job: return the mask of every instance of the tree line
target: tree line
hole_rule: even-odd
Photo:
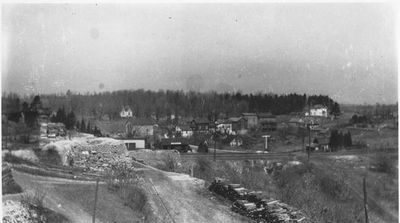
[[[200,117],[215,120],[219,118],[237,116],[244,112],[269,112],[276,115],[286,114],[302,112],[308,106],[319,104],[327,106],[331,113],[336,115],[340,113],[339,105],[328,96],[319,95],[293,94],[282,94],[284,95],[258,93],[254,94],[243,94],[239,92],[233,93],[223,93],[209,92],[203,93],[190,91],[190,92],[167,90],[152,91],[140,89],[87,94],[73,93],[69,92],[62,95],[51,94],[45,95],[41,95],[42,99],[52,108],[59,108],[64,107],[74,111],[78,116],[100,118],[106,115],[111,119],[117,119],[123,106],[129,105],[136,117],[149,117],[154,116],[158,119],[163,117],[167,117],[171,115],[186,117]]]
[[[87,124],[86,124],[83,118],[81,121],[77,120],[75,126],[76,126],[76,130],[80,132],[85,133],[92,134],[96,136],[102,136],[102,134],[100,130],[97,126],[92,127],[89,120]]]
[[[331,147],[333,151],[335,151],[340,148],[345,147],[351,147],[352,145],[352,140],[351,133],[348,131],[347,133],[343,133],[340,131],[336,130],[332,130],[330,136],[329,143],[329,147]]]

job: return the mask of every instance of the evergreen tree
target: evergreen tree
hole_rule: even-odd
[[[75,115],[73,111],[72,111],[68,114],[65,124],[67,129],[73,129],[76,121],[76,119]]]
[[[342,132],[339,132],[338,137],[338,147],[343,147],[344,145],[344,136]]]
[[[84,133],[86,132],[86,125],[84,119],[82,119],[81,122],[80,127],[80,131]]]
[[[351,133],[348,131],[344,136],[344,145],[345,147],[349,147],[353,145],[352,144]]]
[[[92,132],[92,130],[90,124],[90,120],[87,125],[86,133],[87,133],[91,134]]]
[[[81,127],[80,129],[80,124],[79,120],[77,120],[75,125],[78,132],[79,130],[80,132]]]
[[[341,111],[340,110],[339,104],[336,102],[335,102],[332,107],[331,112],[331,114],[335,116],[335,117],[340,115]]]
[[[38,95],[36,95],[33,99],[30,105],[30,109],[34,111],[36,111],[41,107],[41,103],[40,96]]]

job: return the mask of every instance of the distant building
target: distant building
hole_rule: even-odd
[[[290,119],[287,124],[288,124],[288,127],[304,127],[305,125],[305,123],[303,119],[302,118],[298,118],[294,117]]]
[[[228,119],[219,119],[215,122],[216,128],[216,130],[222,133],[229,134],[233,133],[232,132],[232,126],[231,121],[230,123]]]
[[[190,128],[194,131],[204,132],[208,132],[211,126],[210,125],[210,121],[209,121],[205,119],[193,119],[190,123]]]
[[[238,147],[243,145],[243,139],[240,137],[234,137],[230,142],[230,146],[233,147]]]
[[[121,111],[120,113],[120,117],[124,118],[128,118],[133,117],[133,114],[131,108],[128,106],[123,106]]]
[[[258,121],[262,131],[275,131],[277,128],[277,123],[276,116],[271,114],[272,113],[259,113],[258,116]]]
[[[154,130],[157,125],[155,120],[148,118],[135,118],[129,120],[126,125],[127,133],[132,135],[135,136],[143,137],[148,136],[153,136],[154,134]]]
[[[191,149],[188,140],[183,138],[163,138],[165,139],[161,139],[161,149],[166,150],[177,150],[177,151],[185,153],[186,152],[191,151]]]
[[[328,117],[328,108],[326,106],[320,105],[315,105],[311,108],[310,109],[309,114],[307,111],[306,116],[315,116],[324,117]]]
[[[134,138],[130,139],[124,139],[122,140],[124,143],[127,149],[128,150],[145,149],[146,147],[146,139],[144,138]]]
[[[258,126],[258,117],[256,113],[242,113],[242,117],[246,119],[247,121],[247,129],[253,128]]]
[[[192,136],[193,134],[193,132],[191,128],[189,127],[191,126],[186,125],[182,125],[180,126],[176,126],[175,131],[180,133],[183,138],[187,138]]]
[[[247,120],[245,118],[241,117],[233,117],[228,119],[232,126],[232,131],[236,132],[238,134],[246,134],[247,132],[247,128],[246,130],[247,124]]]

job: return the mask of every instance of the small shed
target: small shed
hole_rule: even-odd
[[[134,138],[130,139],[122,139],[128,151],[130,150],[145,149],[146,147],[146,139],[144,138]]]

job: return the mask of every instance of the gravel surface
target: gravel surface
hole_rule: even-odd
[[[27,223],[34,222],[31,216],[32,214],[35,215],[34,211],[29,209],[23,205],[22,204],[21,202],[9,200],[5,200],[7,201],[3,201],[2,206],[3,204],[3,223]]]

